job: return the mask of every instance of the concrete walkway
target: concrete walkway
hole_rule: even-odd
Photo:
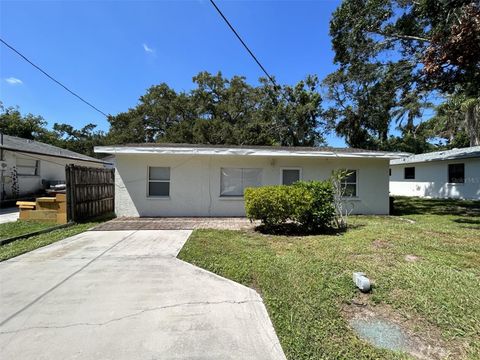
[[[92,231],[83,233],[10,260],[0,263],[0,352],[3,359],[194,359],[286,359],[282,351],[260,296],[253,290],[176,259],[177,254],[190,234],[189,230],[163,231],[142,230],[138,231]]]
[[[0,209],[0,224],[9,222],[13,222],[17,220],[19,216],[19,212],[18,208],[14,207],[15,208],[6,208]]]

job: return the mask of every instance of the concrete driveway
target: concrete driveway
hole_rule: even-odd
[[[0,224],[9,222],[13,222],[17,220],[19,216],[19,212],[18,208],[14,207],[15,208],[6,208],[0,209]]]
[[[192,231],[186,230],[142,230],[138,231],[89,231],[7,261],[0,263],[0,351],[2,359],[240,359],[285,359],[261,298],[255,291],[179,260],[175,257]]]

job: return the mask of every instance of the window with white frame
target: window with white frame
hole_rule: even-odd
[[[26,158],[17,158],[16,160],[16,164],[17,174],[20,176],[34,176],[39,175],[39,160],[32,159]]]
[[[168,197],[170,194],[170,167],[148,167],[148,197]]]
[[[300,180],[301,178],[301,170],[298,168],[283,168],[282,171],[282,184],[285,185],[290,185]]]
[[[358,195],[357,186],[358,188],[358,181],[357,170],[353,170],[350,169],[346,170],[347,174],[343,179],[342,181],[342,185],[345,197],[357,197]]]
[[[220,197],[239,197],[243,196],[245,188],[250,187],[257,187],[261,185],[262,169],[254,168],[221,168],[221,182]]]

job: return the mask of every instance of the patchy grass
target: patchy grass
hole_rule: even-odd
[[[6,245],[0,246],[0,261],[3,261],[44,246],[48,245],[55,242],[80,233],[85,231],[93,227],[106,220],[108,218],[103,218],[97,220],[85,223],[75,224],[69,227],[34,236],[26,239],[20,239]]]
[[[297,237],[264,235],[253,232],[209,230],[198,230],[194,232],[180,253],[181,259],[256,289],[262,296],[288,359],[405,359],[407,355],[376,348],[359,339],[349,326],[343,309],[359,297],[351,279],[353,271],[364,271],[374,282],[373,292],[364,298],[371,309],[388,307],[398,316],[413,324],[413,331],[420,336],[436,333],[453,358],[480,359],[480,239],[478,227],[480,203],[470,202],[448,201],[449,210],[443,210],[437,201],[401,198],[396,202],[398,214],[403,217],[355,216],[351,218],[353,228],[344,234]]]
[[[46,229],[52,227],[57,224],[49,222],[43,223],[45,222],[40,222],[21,220],[17,220],[17,221],[0,224],[0,239],[4,239],[26,234],[40,230]]]

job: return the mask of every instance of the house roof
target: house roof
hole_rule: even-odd
[[[373,158],[386,158],[391,159],[411,155],[406,153],[385,152],[360,149],[348,148],[318,147],[296,147],[274,146],[238,145],[217,145],[195,144],[149,143],[143,143],[139,144],[133,144],[106,146],[94,147],[95,153],[122,154],[153,154],[176,155],[232,155],[255,156],[292,156],[315,157],[350,157]]]
[[[3,135],[3,144],[0,144],[0,148],[16,152],[54,157],[98,163],[106,163],[104,161],[68,150],[51,145],[36,141],[7,135]]]
[[[391,160],[390,165],[398,165],[411,163],[415,163],[435,161],[439,161],[460,159],[473,158],[480,158],[480,146],[473,147],[463,148],[441,151],[433,152],[415,155],[395,160]]]

